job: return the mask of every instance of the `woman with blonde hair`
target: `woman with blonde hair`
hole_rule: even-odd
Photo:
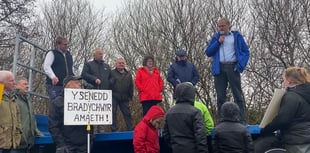
[[[277,115],[265,128],[261,129],[261,135],[263,138],[258,140],[255,145],[255,152],[259,153],[264,152],[268,149],[273,148],[272,144],[281,144],[285,148],[288,153],[310,153],[310,76],[306,69],[302,67],[289,67],[284,71],[283,75],[284,85],[286,92],[281,100],[280,107],[279,111]],[[280,136],[277,138],[273,135],[274,131],[280,131]]]

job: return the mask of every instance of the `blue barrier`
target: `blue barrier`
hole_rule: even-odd
[[[98,153],[102,152],[109,153],[122,153],[124,152],[129,153],[133,153],[132,141],[133,135],[133,131],[126,131],[124,132],[113,132],[101,133],[95,134],[95,137],[93,149],[92,153]],[[44,136],[40,137],[36,137],[35,142],[36,148],[34,152],[37,153],[50,153],[54,152],[55,148],[52,137],[48,131],[48,117],[45,115],[41,115],[37,114],[36,116],[37,124],[38,127],[44,135]],[[259,135],[260,131],[260,129],[258,125],[247,125],[247,128],[252,135]],[[167,146],[162,139],[160,139],[161,151],[163,153],[167,153],[171,152]]]
[[[37,126],[39,129],[44,135],[45,136],[40,137],[36,137],[35,142],[35,144],[53,144],[53,140],[49,132],[48,131],[48,119],[47,115],[41,115],[37,114],[36,116]],[[108,141],[127,140],[132,140],[133,135],[133,131],[126,131],[124,132],[115,132],[101,133],[95,134],[95,140],[93,141]]]

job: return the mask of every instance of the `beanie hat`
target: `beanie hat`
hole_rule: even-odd
[[[81,80],[82,78],[78,76],[74,76],[70,75],[66,77],[65,77],[63,81],[63,86],[65,87],[70,81],[75,80]]]
[[[240,121],[240,109],[238,105],[233,102],[225,102],[221,107],[220,114],[221,112],[221,121],[233,121],[237,122]]]
[[[189,104],[194,105],[195,95],[195,91],[196,91],[195,87],[190,83],[188,82],[185,82],[178,84],[176,87],[175,93],[176,97],[176,103],[180,103],[184,102],[191,103]]]
[[[176,56],[187,56],[186,51],[183,49],[178,49],[176,52]]]

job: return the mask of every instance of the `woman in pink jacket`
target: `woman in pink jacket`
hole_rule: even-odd
[[[160,153],[160,149],[158,131],[163,120],[164,115],[164,111],[163,110],[160,106],[156,105],[152,106],[145,116],[143,118],[136,126],[134,130],[133,140],[133,144],[135,153]]]
[[[154,105],[156,105],[162,101],[162,97],[161,93],[163,89],[163,80],[158,69],[154,66],[154,58],[150,56],[145,56],[143,60],[143,67],[140,67],[137,71],[135,79],[135,84],[138,91],[139,99],[142,104],[143,112],[143,116],[145,115],[150,108]]]

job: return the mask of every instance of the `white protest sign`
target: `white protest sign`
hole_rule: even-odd
[[[81,89],[69,89],[65,88],[64,95],[64,125],[88,125],[86,124],[95,125],[112,125],[112,90],[103,90]]]
[[[261,122],[259,126],[261,128],[263,128],[273,120],[278,113],[280,106],[281,100],[284,94],[285,94],[285,90],[281,89],[275,89],[273,96],[270,103],[269,104],[265,113]]]

